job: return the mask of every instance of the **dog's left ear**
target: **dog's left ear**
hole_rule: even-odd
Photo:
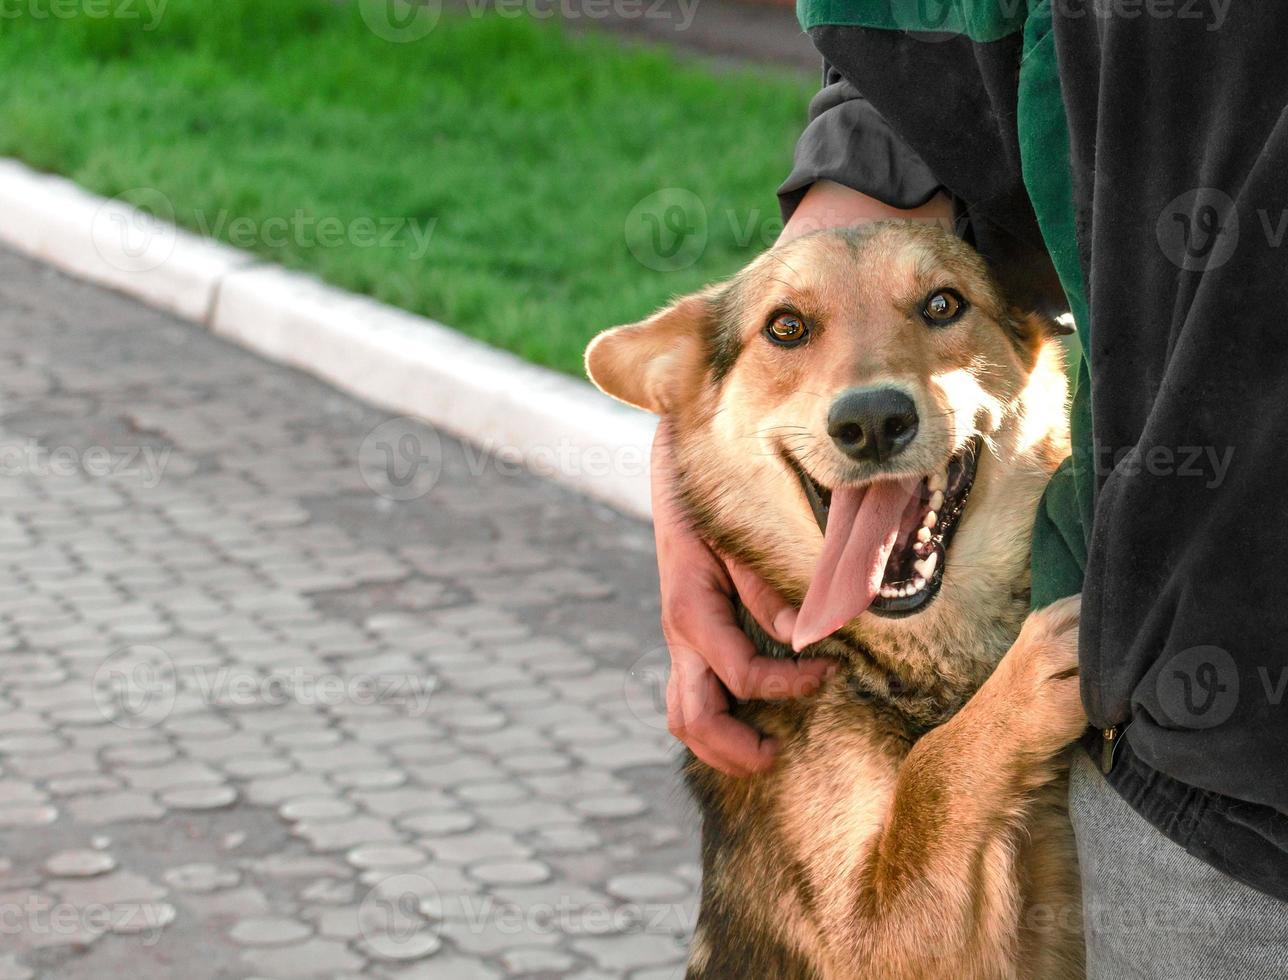
[[[1069,336],[1076,332],[1071,323],[1064,323],[1037,312],[1025,312],[1018,309],[1011,309],[1010,314],[1012,329],[1018,339],[1030,346],[1035,348],[1047,340],[1062,336]]]
[[[713,314],[714,289],[685,297],[640,323],[612,328],[597,335],[587,348],[585,358],[586,372],[594,384],[607,394],[626,403],[660,415],[676,409],[687,391],[696,386],[702,360],[703,338]]]

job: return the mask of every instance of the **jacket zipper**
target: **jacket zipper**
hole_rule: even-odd
[[[1117,751],[1130,724],[1120,726],[1113,726],[1101,730],[1101,737],[1100,768],[1103,774],[1108,775],[1113,767]]]

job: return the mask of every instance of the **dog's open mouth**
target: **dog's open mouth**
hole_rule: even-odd
[[[976,473],[982,442],[977,436],[947,462],[941,470],[885,491],[884,522],[880,545],[871,545],[866,549],[879,565],[871,573],[869,611],[891,617],[910,615],[923,609],[940,591],[948,558],[948,548],[965,509]],[[794,459],[788,461],[797,474],[810,507],[825,538],[825,554],[821,564],[828,567],[827,575],[864,573],[863,563],[848,562],[842,553],[829,562],[827,552],[843,552],[850,545],[842,541],[829,549],[828,522],[833,502],[833,489],[816,483]],[[855,512],[855,506],[873,509],[877,504],[848,505],[844,519],[853,522],[866,519],[863,511]],[[845,535],[852,539],[862,533],[841,528],[832,537]],[[868,488],[845,488],[849,496],[869,494]],[[836,593],[837,586],[825,582],[822,587]],[[847,601],[833,598],[832,605],[844,606]]]

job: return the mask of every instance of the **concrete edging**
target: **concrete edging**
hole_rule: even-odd
[[[194,322],[269,359],[296,367],[385,410],[415,417],[504,456],[525,462],[532,470],[635,516],[649,517],[648,452],[656,422],[651,416],[609,400],[588,384],[531,364],[433,321],[327,285],[153,218],[122,200],[100,198],[63,178],[39,173],[14,160],[0,159],[0,242],[76,276],[107,287]]]

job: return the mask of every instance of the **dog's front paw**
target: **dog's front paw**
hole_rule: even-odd
[[[1082,734],[1088,724],[1079,691],[1078,655],[1080,595],[1058,601],[1029,615],[1015,643],[1002,660],[989,684],[996,684],[994,694],[1002,699],[1015,736],[1027,751],[1043,757],[1057,753]]]

